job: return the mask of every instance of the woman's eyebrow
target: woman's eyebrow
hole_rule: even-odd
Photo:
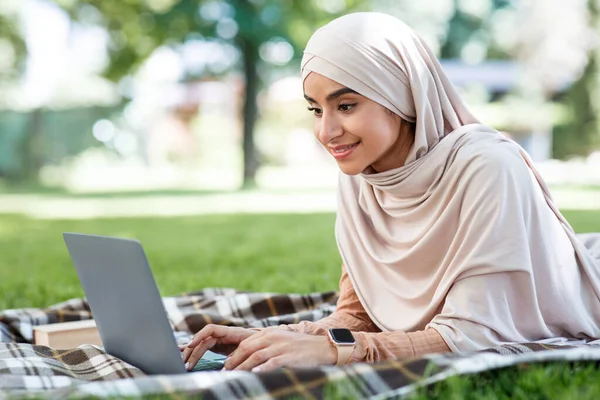
[[[328,102],[348,93],[353,94],[358,94],[357,92],[352,89],[345,87],[344,87],[333,92],[328,95],[327,94],[326,101]],[[304,93],[304,98],[309,102],[317,104],[319,103],[313,99],[305,94]]]
[[[304,97],[308,102],[312,103],[316,103],[314,104],[318,103],[313,99],[305,94],[304,93]]]
[[[340,89],[339,89],[327,95],[326,100],[328,102],[335,99],[336,98],[348,93],[353,94],[358,94],[357,92],[352,89],[345,87]]]

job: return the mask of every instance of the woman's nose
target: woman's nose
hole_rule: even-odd
[[[318,137],[319,141],[323,144],[327,144],[333,139],[341,135],[343,131],[341,125],[335,117],[329,116],[324,113],[322,117],[318,120],[319,124],[317,128],[318,132]]]

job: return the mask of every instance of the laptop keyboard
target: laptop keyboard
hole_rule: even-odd
[[[198,362],[194,368],[188,372],[205,371],[209,371],[222,370],[223,368],[226,357],[208,350]]]
[[[224,363],[222,362],[214,361],[205,359],[201,359],[196,365],[190,372],[205,371],[209,371],[222,370]]]

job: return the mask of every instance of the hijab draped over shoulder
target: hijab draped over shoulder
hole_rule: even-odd
[[[359,299],[373,321],[383,331],[415,331],[431,327],[437,330],[453,351],[476,350],[501,343],[533,341],[550,338],[585,339],[600,338],[600,235],[576,235],[553,203],[547,188],[525,153],[518,145],[495,130],[481,124],[465,105],[445,74],[432,51],[409,27],[394,17],[379,13],[354,13],[334,20],[317,31],[307,45],[302,62],[303,79],[314,72],[333,80],[380,104],[416,126],[414,144],[403,167],[383,172],[349,176],[340,173],[336,237],[340,253]]]

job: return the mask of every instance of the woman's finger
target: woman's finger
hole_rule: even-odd
[[[244,328],[219,325],[208,325],[197,333],[187,346],[193,348],[208,337],[218,338],[220,343],[225,345],[230,344],[237,346],[240,342],[258,333],[256,331]]]
[[[251,370],[254,368],[262,365],[268,361],[276,355],[276,351],[273,347],[270,347],[257,351],[251,354],[248,358],[244,360],[237,366],[232,369],[239,370]],[[228,371],[230,369],[226,367]]]
[[[185,345],[182,351],[182,354],[184,362],[187,362],[188,359],[198,345],[191,347],[189,345]],[[212,338],[208,338],[199,343],[201,344],[206,341],[211,339]]]
[[[192,348],[196,346],[204,340],[209,337],[218,337],[222,336],[226,334],[224,328],[228,327],[211,324],[207,325],[195,334],[192,339],[187,345],[187,347]]]
[[[261,365],[252,368],[251,372],[257,373],[268,372],[284,366],[289,365],[289,362],[286,362],[286,359],[284,355],[269,358],[266,362]]]
[[[183,351],[183,358],[184,362],[187,362],[189,358],[196,348],[200,346],[205,342],[211,339],[212,338],[207,338],[209,339],[206,339],[198,345],[194,347],[192,347],[186,346],[184,350]]]
[[[241,342],[235,352],[230,355],[227,359],[224,366],[226,370],[232,370],[249,358],[254,353],[268,347],[267,342],[263,339],[263,335],[257,335],[250,336],[250,337]]]
[[[192,370],[203,356],[207,350],[213,347],[217,343],[217,339],[213,338],[209,338],[204,341],[194,348],[192,352],[188,356],[186,359],[184,356],[184,361],[188,370]]]

